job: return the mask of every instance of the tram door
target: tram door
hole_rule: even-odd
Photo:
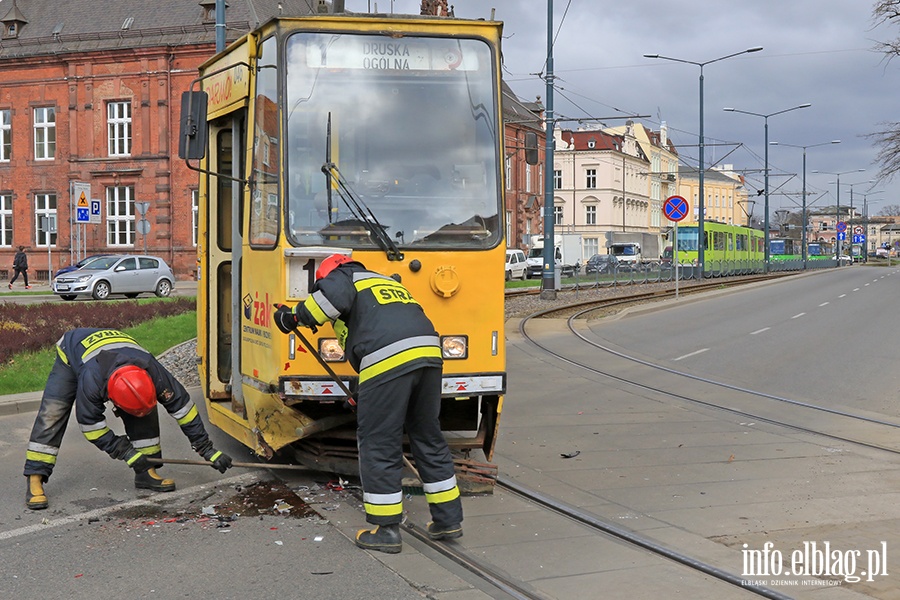
[[[233,198],[236,193],[241,200],[242,186],[234,181],[242,173],[243,153],[242,136],[234,133],[242,131],[245,115],[242,109],[210,123],[209,136],[210,170],[227,177],[209,175],[207,180],[209,192],[205,251],[207,280],[205,287],[205,301],[197,308],[205,314],[197,316],[206,321],[205,333],[207,390],[209,399],[219,401],[232,401],[231,410],[244,416],[244,407],[239,395],[240,385],[232,382],[233,343],[239,343],[240,337],[233,334],[233,318],[240,315],[234,315],[232,296],[232,272],[234,268],[234,230],[240,232],[239,221],[233,215]]]

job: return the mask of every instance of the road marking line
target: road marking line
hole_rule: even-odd
[[[685,358],[691,357],[700,354],[709,350],[709,348],[704,348],[688,354],[686,354],[681,356],[674,359],[672,360],[675,361],[679,361]]]
[[[843,298],[847,295],[845,294],[843,294],[839,296],[839,298]]]
[[[829,304],[830,303],[826,301],[819,305],[819,307],[823,307]]]
[[[255,475],[249,474],[243,474],[229,478],[217,480],[207,484],[202,484],[174,492],[162,492],[153,494],[146,498],[140,498],[130,501],[50,521],[46,523],[39,523],[0,533],[0,540],[5,540],[81,521],[86,521],[92,518],[100,518],[109,513],[129,508],[198,493],[205,490],[214,485],[230,485],[247,480],[257,479]],[[31,511],[37,516],[41,516],[39,511]]]
[[[769,330],[770,328],[771,327],[767,327],[760,329],[750,333],[750,335],[756,335],[760,333],[762,333]]]
[[[860,288],[857,288],[853,289],[853,292],[855,292],[860,290]]]
[[[801,313],[800,313],[791,317],[791,319],[795,319],[803,316],[807,313],[803,312]]]

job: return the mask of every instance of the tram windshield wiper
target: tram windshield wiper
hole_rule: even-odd
[[[353,191],[335,163],[331,159],[331,146],[332,142],[331,123],[331,114],[329,112],[326,133],[326,161],[321,168],[326,177],[326,185],[329,220],[331,224],[332,202],[332,191],[335,187],[339,196],[354,218],[363,225],[380,248],[386,253],[388,260],[393,261],[402,261],[404,256],[388,234],[385,227],[378,220],[372,211],[358,195]]]

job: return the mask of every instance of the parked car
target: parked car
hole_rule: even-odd
[[[614,255],[610,254],[595,254],[589,258],[585,265],[585,273],[589,274],[593,273],[606,274],[611,274],[618,270],[619,266],[618,258]]]
[[[505,278],[507,282],[513,279],[518,279],[525,280],[527,276],[527,265],[525,255],[523,251],[514,249],[507,249],[506,255]]]
[[[55,273],[54,277],[76,270],[82,267],[89,262],[97,258],[105,257],[111,254],[96,254],[84,258],[72,265],[67,266],[60,269]]]
[[[174,273],[164,260],[158,257],[143,255],[111,255],[92,260],[79,269],[56,277],[52,284],[52,291],[66,301],[70,301],[81,295],[89,295],[98,300],[107,298],[112,294],[122,294],[129,298],[135,298],[141,293],[154,293],[159,297],[166,297],[170,295],[175,281]]]

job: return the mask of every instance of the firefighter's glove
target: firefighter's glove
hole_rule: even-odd
[[[287,305],[278,305],[276,311],[273,316],[274,321],[277,327],[282,333],[286,334],[290,333],[300,325],[300,322],[296,314]]]
[[[208,439],[194,447],[195,451],[203,457],[203,459],[210,462],[211,466],[221,473],[225,473],[232,465],[232,460],[230,456],[222,452],[215,449],[211,441]]]
[[[130,467],[138,474],[143,473],[154,467],[154,465],[150,463],[144,454],[138,452],[135,457],[127,461]]]

